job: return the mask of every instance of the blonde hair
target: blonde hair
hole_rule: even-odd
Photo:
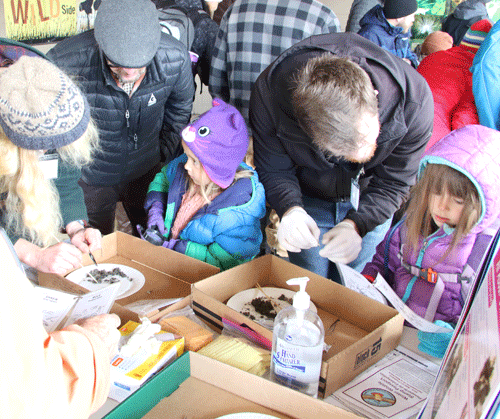
[[[59,205],[59,194],[52,181],[46,179],[39,163],[41,151],[24,149],[14,145],[0,127],[0,194],[6,194],[2,210],[6,228],[40,246],[49,246],[62,226],[62,218]],[[68,145],[56,150],[65,164],[81,167],[91,162],[93,153],[98,149],[98,133],[95,125],[92,121],[81,138]]]
[[[452,241],[443,257],[444,258],[456,247],[460,240],[468,234],[479,219],[482,207],[477,189],[468,177],[462,173],[446,165],[436,164],[428,164],[424,170],[423,175],[411,190],[409,203],[406,212],[406,225],[408,230],[407,247],[410,253],[417,252],[421,237],[426,237],[433,232],[432,219],[429,208],[431,194],[439,194],[446,192],[455,197],[463,199],[464,204],[461,217],[454,230]]]
[[[211,196],[216,196],[221,193],[224,189],[212,181],[203,186],[196,185],[193,181],[190,176],[186,176],[188,184],[187,189],[190,194],[193,194],[198,191],[205,201],[208,206],[212,201]],[[236,183],[236,181],[242,178],[250,178],[253,176],[253,172],[250,170],[244,169],[240,166],[237,170],[233,181],[229,187]]]

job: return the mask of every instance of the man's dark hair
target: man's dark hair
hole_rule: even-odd
[[[358,65],[346,58],[337,57],[328,52],[320,56],[310,59],[297,73],[294,80],[294,90],[292,94],[292,103],[296,117],[302,129],[325,154],[347,158],[355,154],[364,140],[357,128],[362,114],[377,115],[378,111],[376,92],[367,73]]]

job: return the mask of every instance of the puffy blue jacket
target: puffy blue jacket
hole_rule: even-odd
[[[476,54],[471,68],[473,85],[473,93],[479,118],[480,124],[494,129],[500,130],[500,92],[498,88],[500,81],[500,21],[497,21],[489,31]]]
[[[381,5],[377,5],[369,10],[360,21],[361,28],[358,32],[358,34],[371,41],[393,54],[401,58],[405,58],[410,60],[414,68],[418,67],[419,62],[416,54],[412,51],[410,46],[411,30],[406,33],[403,32],[403,28],[392,26],[386,19]]]
[[[240,167],[253,171],[253,176],[249,178],[241,178],[197,212],[181,232],[173,250],[180,252],[218,267],[224,270],[250,260],[259,253],[262,236],[260,225],[260,220],[265,214],[265,198],[264,189],[258,178],[258,174],[243,162]],[[161,202],[166,206],[165,223],[168,237],[187,186],[186,178],[187,174],[184,168],[187,158],[185,153],[162,168],[150,185],[145,204],[146,212],[156,200]]]

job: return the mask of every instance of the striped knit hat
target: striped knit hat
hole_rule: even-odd
[[[56,149],[67,145],[77,140],[86,132],[90,119],[90,107],[82,92],[67,75],[47,59],[39,57],[21,56],[15,63],[8,67],[0,73],[0,124],[6,136],[18,147],[31,150],[45,150]]]
[[[466,33],[460,44],[461,47],[475,54],[478,50],[481,44],[490,30],[492,26],[492,22],[488,19],[483,19],[473,24]]]

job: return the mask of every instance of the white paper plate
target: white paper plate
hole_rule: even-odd
[[[251,302],[254,298],[265,297],[263,293],[258,288],[250,288],[236,294],[227,301],[226,305],[235,310],[250,317],[251,316],[255,317],[253,321],[271,330],[272,330],[274,323],[274,319],[270,317],[258,313],[252,305]],[[289,306],[288,302],[277,299],[282,295],[291,300],[297,291],[281,288],[267,287],[263,287],[264,292],[276,302],[282,309]],[[311,302],[309,307],[312,311],[317,312],[315,305]]]
[[[126,265],[116,264],[99,263],[98,266],[93,265],[89,265],[76,270],[66,275],[67,279],[91,291],[93,291],[107,286],[110,282],[96,283],[88,280],[88,273],[94,270],[102,270],[111,271],[116,268],[119,268],[127,277],[116,276],[115,278],[120,281],[120,287],[116,298],[119,299],[129,296],[140,290],[144,286],[145,278],[143,274],[139,271]]]
[[[215,419],[280,419],[275,416],[264,414],[252,412],[243,412],[239,413],[235,413],[222,416],[221,416]]]

